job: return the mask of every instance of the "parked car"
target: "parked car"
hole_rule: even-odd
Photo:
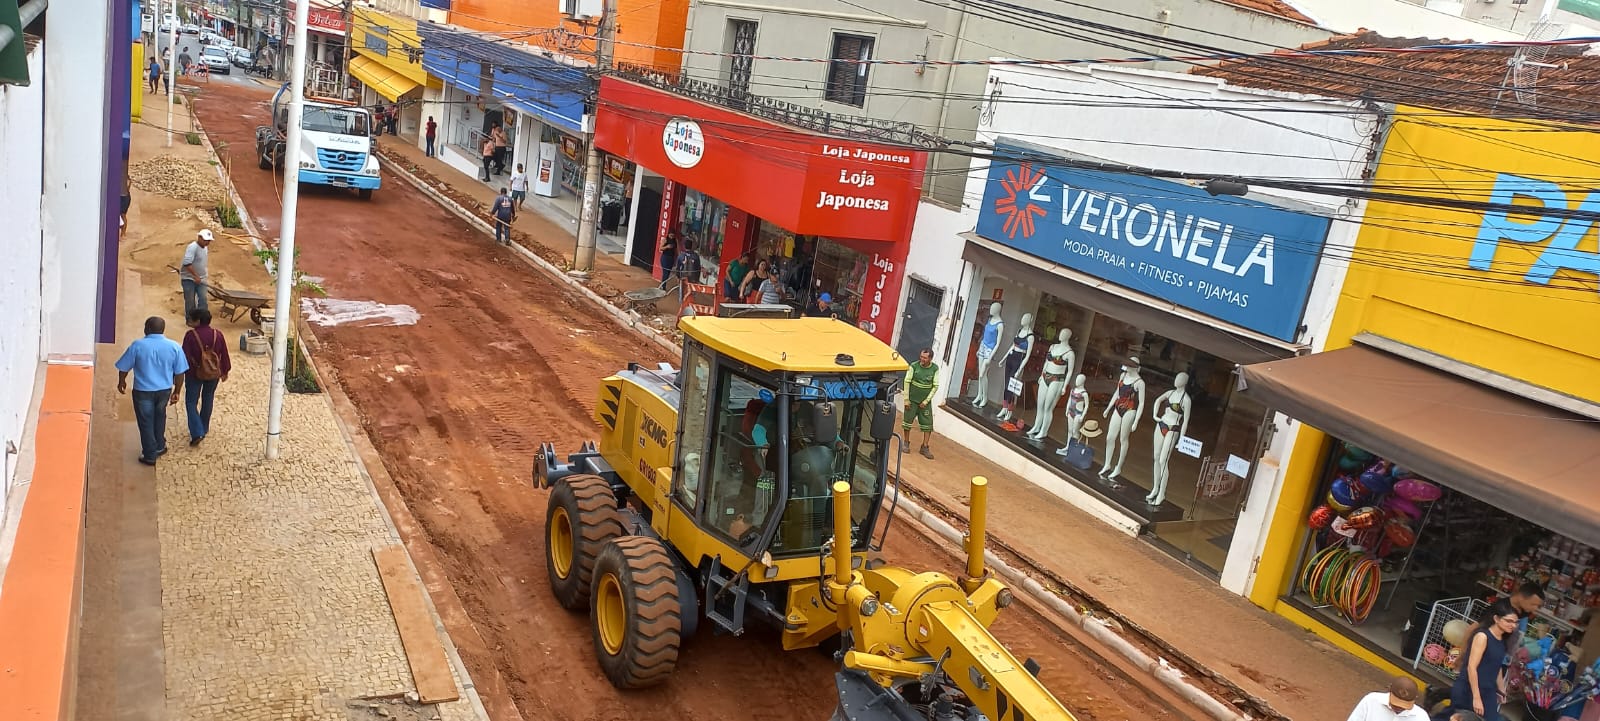
[[[185,34],[192,34],[197,35],[200,33],[200,29],[197,25],[190,23],[186,23],[180,27],[179,32]]]
[[[252,66],[253,54],[247,48],[235,46],[228,49],[229,58],[233,65],[243,68]]]
[[[205,47],[201,52],[200,61],[205,63],[211,73],[226,75],[231,74],[231,66],[227,49],[213,45]]]

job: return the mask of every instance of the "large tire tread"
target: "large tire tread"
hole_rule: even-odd
[[[614,493],[606,479],[593,475],[576,475],[561,480],[551,489],[546,519],[546,558],[547,574],[551,590],[561,606],[569,610],[583,610],[589,607],[593,574],[599,554],[608,541],[625,533],[625,525]],[[568,577],[564,580],[558,576],[549,537],[549,524],[553,522],[557,507],[564,507],[573,526],[573,556]]]
[[[594,645],[602,668],[613,685],[625,689],[650,687],[667,680],[675,670],[682,638],[682,608],[673,559],[660,540],[644,536],[628,536],[614,539],[602,550],[595,573],[595,586],[603,573],[616,575],[629,608],[627,633],[620,653],[614,656],[608,653],[601,639],[597,620],[594,632]]]

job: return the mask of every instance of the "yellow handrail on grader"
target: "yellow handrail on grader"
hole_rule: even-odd
[[[601,436],[561,462],[550,444],[541,445],[532,470],[536,486],[549,489],[545,559],[552,593],[565,608],[589,612],[597,660],[612,684],[623,689],[663,683],[674,670],[680,645],[695,635],[703,618],[718,632],[740,635],[754,622],[780,628],[784,649],[808,648],[840,636],[837,721],[1073,720],[1073,716],[1036,679],[1037,666],[1017,661],[987,630],[1013,593],[984,569],[986,481],[974,478],[964,576],[890,566],[876,559],[895,509],[884,505],[891,466],[903,449],[895,402],[909,365],[894,350],[851,324],[821,318],[691,317],[679,321],[684,334],[682,368],[630,366],[602,381],[595,413]]]

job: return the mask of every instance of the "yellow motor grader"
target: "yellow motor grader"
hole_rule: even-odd
[[[830,318],[697,317],[682,318],[683,366],[629,367],[602,380],[595,414],[602,433],[562,462],[550,444],[542,444],[534,463],[533,483],[548,490],[546,557],[551,592],[564,608],[590,613],[594,650],[609,681],[620,688],[661,684],[674,671],[679,649],[705,621],[717,632],[740,635],[755,622],[779,628],[785,650],[807,648],[840,637],[839,705],[833,718],[854,721],[1073,719],[1036,678],[1037,666],[1019,662],[986,630],[1013,594],[983,568],[985,482],[974,478],[965,574],[960,578],[884,564],[872,554],[881,547],[895,508],[884,503],[889,472],[902,450],[895,402],[909,365],[884,343],[852,325]]]

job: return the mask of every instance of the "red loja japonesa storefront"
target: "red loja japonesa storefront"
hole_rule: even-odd
[[[720,300],[731,264],[748,250],[780,267],[778,277],[791,289],[788,301],[801,307],[823,292],[830,295],[839,318],[859,325],[887,343],[892,342],[905,264],[926,161],[924,152],[827,136],[781,124],[610,75],[601,80],[595,131],[596,144],[606,152],[626,159],[663,178],[654,245],[661,248],[669,232],[676,231],[679,242],[690,241],[702,260],[702,283],[717,287]],[[650,253],[656,275],[663,278],[660,253]]]

